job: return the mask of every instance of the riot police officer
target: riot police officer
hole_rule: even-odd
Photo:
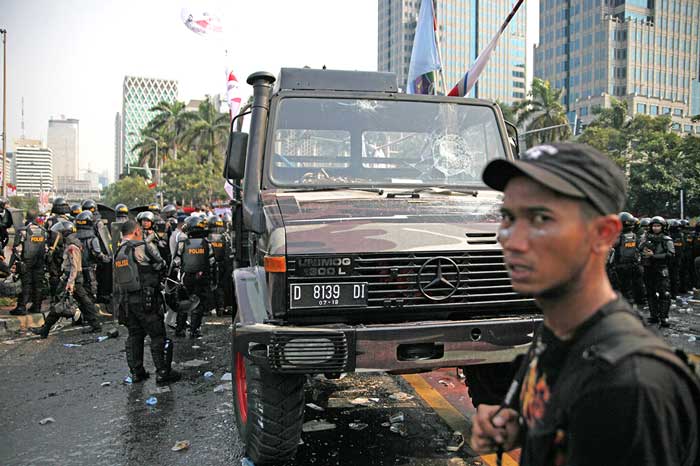
[[[186,219],[184,229],[187,237],[178,242],[172,265],[179,273],[182,279],[185,293],[189,299],[198,298],[198,304],[192,309],[190,323],[190,338],[200,337],[200,328],[204,312],[211,309],[209,297],[216,277],[214,271],[216,262],[213,249],[206,237],[208,226],[206,219],[193,215]],[[176,336],[183,336],[187,319],[187,312],[178,312],[176,330]]]
[[[692,235],[693,229],[690,225],[690,222],[686,219],[680,220],[681,229],[685,242],[683,249],[683,252],[681,260],[681,270],[680,277],[681,275],[682,288],[687,292],[692,292],[694,285],[693,278],[694,274],[693,269],[693,262],[692,253],[693,239]]]
[[[81,250],[82,244],[75,234],[77,230],[73,223],[65,220],[61,220],[52,227],[52,231],[62,236],[64,245],[62,269],[63,273],[59,287],[62,292],[72,294],[78,304],[82,317],[89,327],[83,330],[84,333],[92,333],[102,331],[98,320],[96,306],[83,286],[83,276],[81,272],[82,254]],[[51,328],[61,317],[52,307],[46,317],[44,323],[41,327],[34,327],[29,330],[43,338],[47,337]]]
[[[177,207],[173,204],[166,204],[161,211],[161,216],[167,224],[166,235],[167,236],[166,240],[169,242],[172,234],[175,230],[177,225]]]
[[[27,211],[25,226],[17,230],[13,243],[13,254],[10,263],[10,268],[14,263],[19,272],[22,283],[22,292],[18,298],[16,307],[9,312],[13,315],[25,315],[29,312],[41,313],[43,281],[47,248],[48,235],[45,229],[36,223],[37,210],[31,209]],[[32,307],[27,309],[26,305],[31,297]]]
[[[8,201],[4,198],[0,198],[0,255],[4,255],[3,251],[9,241],[9,237],[8,230],[13,224],[12,218],[11,214],[7,208]]]
[[[79,203],[75,203],[70,205],[70,211],[68,217],[71,221],[74,221],[75,219],[82,211],[81,205]]]
[[[621,293],[630,302],[634,302],[637,288],[642,280],[639,267],[640,263],[640,253],[638,249],[637,237],[634,230],[637,219],[631,214],[627,212],[621,212],[619,215],[623,228],[620,236],[614,246],[614,268],[619,284]]]
[[[181,375],[171,368],[173,344],[166,336],[160,292],[160,273],[166,266],[154,245],[143,241],[143,232],[136,222],[129,220],[121,224],[123,240],[115,254],[114,269],[115,284],[119,302],[118,321],[127,326],[129,334],[126,343],[127,362],[131,372],[133,383],[142,382],[150,376],[143,366],[144,346],[144,339],[147,334],[150,338],[151,354],[156,371],[156,384],[163,384],[177,381]]]
[[[663,217],[655,216],[650,220],[650,229],[639,246],[643,258],[644,272],[644,279],[647,292],[647,297],[650,313],[649,323],[659,323],[663,327],[669,327],[668,316],[671,300],[669,270],[668,265],[670,260],[674,255],[674,247],[672,239],[662,233],[666,223]]]
[[[639,240],[640,238],[648,233],[651,220],[651,218],[647,217],[645,217],[640,220],[637,232],[638,238]]]
[[[128,207],[124,204],[120,203],[115,206],[115,211],[116,217],[115,221],[118,223],[122,223],[127,221],[129,218],[129,211]]]
[[[52,230],[53,226],[62,221],[72,221],[69,217],[72,209],[63,197],[58,197],[53,200],[51,212],[53,215],[48,218],[44,223],[44,227],[48,234],[48,242],[49,246],[46,264],[48,272],[49,291],[52,302],[58,293],[58,288],[62,274],[63,250],[63,239],[60,234]]]
[[[223,285],[227,279],[226,274],[228,270],[227,263],[229,260],[230,239],[226,233],[223,220],[215,215],[210,215],[207,220],[209,231],[207,238],[213,250],[216,263],[216,280],[218,285],[214,293],[217,316],[222,316],[225,312],[225,298]]]
[[[700,289],[700,220],[694,224],[694,230],[691,235],[691,256],[693,265],[692,272],[692,281],[693,285],[696,290],[696,298]]]
[[[139,213],[136,217],[136,221],[138,222],[143,234],[144,241],[154,241],[155,239],[153,228],[155,220],[155,214],[152,212],[147,210]]]
[[[168,226],[165,220],[159,217],[156,217],[153,227],[153,243],[155,244],[164,260],[169,264],[171,259],[167,233]]]
[[[101,215],[97,209],[97,205],[95,201],[91,199],[86,199],[81,203],[81,207],[82,211],[90,211],[93,215],[93,219],[95,223],[101,221]]]
[[[672,298],[678,297],[680,293],[685,293],[686,290],[683,287],[683,282],[681,279],[681,273],[683,258],[685,251],[685,236],[681,229],[680,221],[676,219],[673,219],[668,222],[669,231],[669,235],[673,241],[675,253],[673,257],[670,259],[669,268],[671,291]]]
[[[147,211],[153,213],[154,219],[155,222],[155,219],[161,216],[161,211],[160,206],[156,203],[150,203],[147,207]]]
[[[96,269],[98,263],[105,264],[111,263],[111,258],[103,252],[98,239],[95,234],[94,223],[92,212],[88,210],[80,213],[76,218],[75,223],[78,231],[76,236],[82,242],[82,260],[83,286],[90,294],[93,300],[97,300],[98,284]]]

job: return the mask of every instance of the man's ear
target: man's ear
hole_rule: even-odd
[[[618,238],[622,229],[622,225],[617,214],[609,214],[611,215],[602,216],[595,218],[592,223],[593,244],[593,248],[596,253],[607,254],[612,246]]]

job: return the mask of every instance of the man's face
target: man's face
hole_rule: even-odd
[[[142,223],[143,228],[149,230],[153,229],[152,228],[152,222],[149,220],[143,220]]]
[[[135,229],[133,235],[135,240],[141,240],[143,236],[142,231],[142,229],[138,226],[137,225]]]
[[[578,201],[561,196],[526,177],[515,177],[509,181],[504,191],[503,216],[499,232],[499,241],[503,247],[505,261],[511,277],[513,289],[520,293],[537,297],[559,289],[564,285],[576,280],[589,259],[590,247],[587,238],[587,227],[581,215],[581,205]]]
[[[654,224],[650,226],[653,234],[657,234],[657,235],[661,233],[663,228],[662,225],[658,224]]]

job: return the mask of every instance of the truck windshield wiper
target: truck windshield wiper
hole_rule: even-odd
[[[286,189],[282,189],[286,192],[309,192],[328,191],[351,190],[362,191],[376,193],[380,195],[384,194],[384,190],[380,188],[366,187],[341,187],[339,186],[331,187],[307,186],[309,187],[294,188]]]
[[[427,192],[440,195],[470,195],[475,197],[478,195],[478,191],[461,188],[456,188],[444,186],[425,186],[416,188],[410,191],[394,192],[387,193],[387,198],[404,197],[418,198],[421,192]]]

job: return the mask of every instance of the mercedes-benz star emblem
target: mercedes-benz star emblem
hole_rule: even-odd
[[[433,301],[442,301],[447,299],[453,295],[458,289],[460,284],[460,272],[459,267],[452,259],[445,257],[435,257],[425,262],[419,270],[417,278],[418,286],[421,293],[427,298]],[[426,279],[430,279],[429,283],[423,284]],[[445,274],[450,274],[448,279]]]

